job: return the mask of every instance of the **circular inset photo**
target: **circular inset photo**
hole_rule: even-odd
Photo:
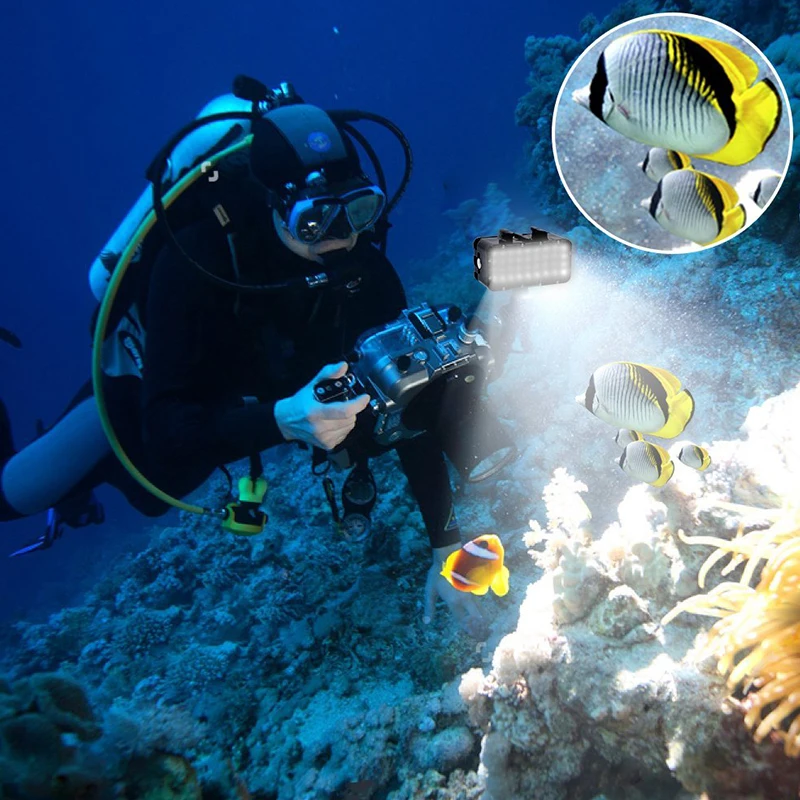
[[[554,158],[563,184],[579,211],[606,234],[633,247],[663,253],[691,252],[715,246],[744,231],[763,213],[777,193],[789,166],[793,137],[791,113],[786,92],[776,71],[759,49],[735,30],[709,18],[683,13],[659,13],[630,20],[605,34],[586,49],[567,73],[557,98],[552,131]]]

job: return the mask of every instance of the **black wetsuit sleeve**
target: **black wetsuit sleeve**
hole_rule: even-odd
[[[231,342],[225,340],[233,326],[231,296],[228,290],[215,286],[168,244],[162,249],[152,269],[145,315],[147,335],[144,364],[143,405],[145,451],[148,463],[173,468],[181,464],[206,464],[211,467],[240,459],[284,441],[274,419],[274,402],[245,404],[225,385],[226,359],[230,356]],[[188,253],[209,269],[225,270],[230,258],[224,238],[203,226],[195,226],[179,233],[179,240]]]

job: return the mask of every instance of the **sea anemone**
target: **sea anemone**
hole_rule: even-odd
[[[800,668],[800,508],[787,507],[777,510],[745,509],[771,519],[772,523],[766,530],[756,530],[742,535],[743,524],[732,541],[703,536],[689,537],[680,532],[679,537],[687,543],[712,545],[718,548],[705,562],[699,576],[701,588],[710,568],[729,553],[732,557],[723,574],[744,562],[746,566],[739,582],[725,582],[706,593],[685,599],[663,618],[664,626],[679,613],[688,612],[721,618],[712,627],[700,654],[704,657],[716,657],[718,671],[727,677],[727,684],[731,691],[741,687],[744,695],[745,724],[759,743],[772,731],[783,740],[786,756],[800,756]],[[751,585],[760,561],[766,561],[755,587]]]

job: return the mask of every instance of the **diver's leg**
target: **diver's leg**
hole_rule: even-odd
[[[430,433],[426,432],[414,438],[402,441],[397,445],[396,450],[409,483],[412,494],[416,499],[431,542],[432,548],[436,549],[460,542],[460,530],[456,519],[451,485],[445,460],[440,446]]]
[[[90,395],[77,402],[73,401],[70,408],[52,428],[19,452],[14,452],[7,412],[3,406],[0,415],[0,522],[45,511],[58,503],[64,497],[112,451],[102,428],[94,398]]]

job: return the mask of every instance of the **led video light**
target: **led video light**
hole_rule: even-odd
[[[502,229],[496,237],[478,237],[474,242],[474,277],[489,289],[495,291],[526,287],[565,283],[571,278],[572,244],[568,239],[532,227],[530,235],[515,233]]]

